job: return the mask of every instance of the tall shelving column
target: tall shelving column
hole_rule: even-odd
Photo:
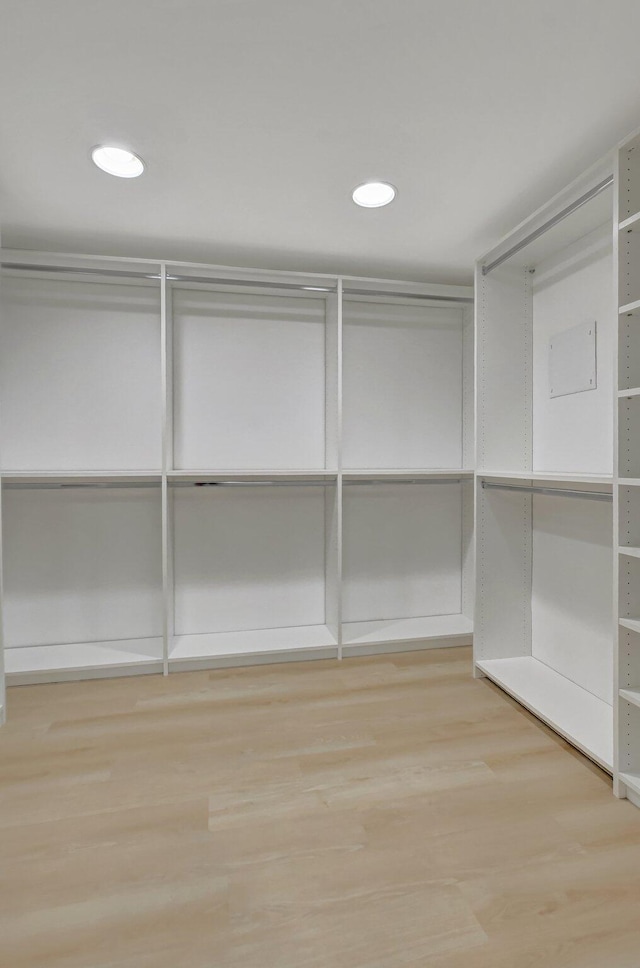
[[[616,765],[614,793],[627,798],[640,808],[640,134],[636,133],[619,147],[617,171],[617,222],[614,241],[617,269],[618,348],[617,417],[616,525],[618,541],[617,593],[618,639],[616,674]]]

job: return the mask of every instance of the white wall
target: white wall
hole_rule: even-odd
[[[29,278],[3,278],[0,341],[0,374],[1,464],[4,469],[25,470],[48,469],[56,470],[157,469],[161,467],[161,401],[159,292],[156,288],[121,284],[100,284]]]
[[[461,514],[461,485],[386,485],[345,486],[343,502],[344,537],[343,542],[343,620],[347,622],[459,613],[461,609],[461,567],[462,545]]]
[[[174,464],[179,469],[295,469],[325,467],[325,300],[316,298],[176,289],[173,294],[174,366]]]
[[[612,504],[562,497],[534,495],[533,500],[533,553],[531,618],[532,626],[532,655],[606,702],[613,702]]]
[[[162,635],[161,503],[159,487],[153,489],[81,490],[5,490],[3,494],[4,619],[7,647],[97,641]]]
[[[612,245],[610,227],[606,226],[597,230],[538,266],[533,276],[533,469],[539,471],[562,471],[611,474],[613,466],[613,392],[612,381],[615,326],[612,310]],[[549,372],[549,337],[576,325],[597,320],[597,389],[550,399]]]
[[[322,487],[288,487],[176,488],[173,496],[174,528],[175,634],[199,633],[321,624],[325,622],[325,501]]]
[[[462,460],[462,313],[460,309],[443,309],[369,302],[348,298],[343,306],[343,463],[345,468],[419,468],[460,467]]]

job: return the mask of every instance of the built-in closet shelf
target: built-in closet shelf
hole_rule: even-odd
[[[10,684],[23,684],[41,681],[61,681],[114,676],[137,673],[161,673],[163,669],[163,642],[161,637],[139,639],[18,647],[5,649],[5,673]]]
[[[620,773],[620,781],[624,784],[638,797],[640,797],[640,774]]]
[[[169,657],[170,666],[175,668],[212,667],[216,665],[241,664],[243,660],[258,661],[277,661],[279,656],[284,659],[317,658],[330,657],[335,658],[337,654],[337,640],[326,625],[307,626],[211,633],[175,635]]]
[[[343,481],[351,481],[377,479],[419,480],[460,478],[471,479],[474,473],[472,469],[448,468],[420,469],[344,469],[343,474]]]
[[[620,698],[636,706],[640,707],[640,689],[623,689],[625,688],[619,690],[619,694]]]
[[[640,558],[640,547],[627,547],[621,546],[618,550],[620,555],[631,557]]]
[[[640,315],[640,300],[634,300],[634,301],[624,305],[619,308],[619,315],[634,316]]]
[[[624,628],[636,632],[640,632],[640,620],[629,618],[619,618],[619,625]]]
[[[620,486],[640,487],[640,478],[627,477],[620,477],[619,482]]]
[[[185,470],[181,469],[168,471],[167,476],[170,481],[175,480],[194,481],[192,482],[205,481],[238,480],[259,482],[273,480],[305,480],[328,481],[335,480],[337,476],[337,470],[317,468],[313,469],[248,469],[191,469]]]
[[[636,212],[636,213],[621,221],[619,223],[618,227],[620,231],[631,228],[640,222],[640,212]]]
[[[388,644],[393,642],[404,643],[434,640],[464,638],[468,640],[473,633],[473,624],[470,618],[461,614],[432,616],[344,623],[342,627],[343,649],[347,651],[354,651],[359,647]]]
[[[640,396],[640,388],[635,387],[627,389],[618,391],[618,398],[623,399],[635,397]]]
[[[478,479],[490,481],[511,480],[533,482],[542,485],[547,483],[586,484],[594,484],[613,485],[613,475],[587,474],[570,472],[522,471],[483,471],[479,470],[476,472]]]
[[[490,679],[584,753],[609,772],[613,770],[613,726],[612,707],[608,704],[531,656],[511,658],[476,661],[477,667]]]
[[[162,474],[160,470],[18,470],[5,470],[0,472],[1,483],[98,483],[121,482],[140,482],[161,483]]]

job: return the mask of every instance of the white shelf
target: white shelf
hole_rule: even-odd
[[[314,468],[310,469],[187,469],[176,469],[167,471],[168,480],[207,481],[228,480],[232,479],[257,482],[274,479],[281,480],[334,480],[337,476],[337,470],[321,468]]]
[[[640,620],[633,619],[629,618],[619,618],[619,625],[624,628],[628,629],[635,632],[640,632]]]
[[[344,481],[373,479],[426,480],[430,479],[467,478],[471,479],[474,473],[472,469],[449,468],[415,469],[362,469],[344,469],[343,474]]]
[[[418,642],[448,638],[469,637],[473,631],[473,623],[467,616],[460,614],[432,616],[344,623],[342,629],[343,647],[383,644],[398,642]]]
[[[225,664],[239,663],[244,659],[269,661],[281,657],[299,659],[302,653],[310,653],[310,657],[319,658],[318,653],[327,653],[334,658],[337,653],[337,641],[326,625],[313,625],[270,629],[179,635],[175,637],[169,658],[170,666],[187,668],[198,664],[202,667],[213,666],[218,662]]]
[[[3,483],[28,483],[35,482],[64,483],[68,482],[85,483],[134,482],[161,482],[162,474],[161,470],[2,470],[0,474]]]
[[[638,212],[619,222],[618,227],[620,231],[630,228],[640,221],[640,212]]]
[[[484,471],[478,470],[475,475],[480,479],[489,481],[498,480],[518,480],[534,482],[538,484],[551,483],[563,483],[572,484],[576,483],[587,484],[596,484],[613,485],[613,475],[593,474],[587,474],[567,471],[563,472],[531,471]]]
[[[640,396],[640,388],[635,387],[624,390],[618,390],[618,398],[621,399],[635,397]]]
[[[640,485],[640,478],[636,478],[628,477],[630,478],[620,477],[619,480],[620,487],[624,486],[639,487]]]
[[[619,777],[622,783],[626,785],[636,796],[640,797],[640,774],[620,773]]]
[[[640,547],[627,547],[621,546],[618,550],[620,555],[632,557],[640,558]]]
[[[477,667],[489,678],[580,750],[609,772],[613,770],[613,715],[611,706],[531,656],[513,658],[485,660],[476,663]]]
[[[636,706],[640,707],[640,689],[630,689],[619,689],[619,696],[626,701]]]
[[[5,649],[5,671],[10,684],[22,684],[40,681],[59,681],[113,676],[128,672],[162,672],[162,659],[163,645],[161,637],[153,638],[20,647]]]
[[[640,314],[640,300],[636,300],[624,305],[619,308],[619,315],[635,316]]]

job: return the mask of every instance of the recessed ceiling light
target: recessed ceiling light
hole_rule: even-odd
[[[138,177],[144,170],[144,164],[140,158],[132,152],[122,148],[106,145],[100,145],[92,149],[91,156],[94,163],[102,170],[117,177],[130,178]]]
[[[353,190],[352,197],[354,202],[361,207],[373,208],[385,206],[394,200],[397,193],[395,187],[389,183],[377,181],[371,181],[358,186]]]

